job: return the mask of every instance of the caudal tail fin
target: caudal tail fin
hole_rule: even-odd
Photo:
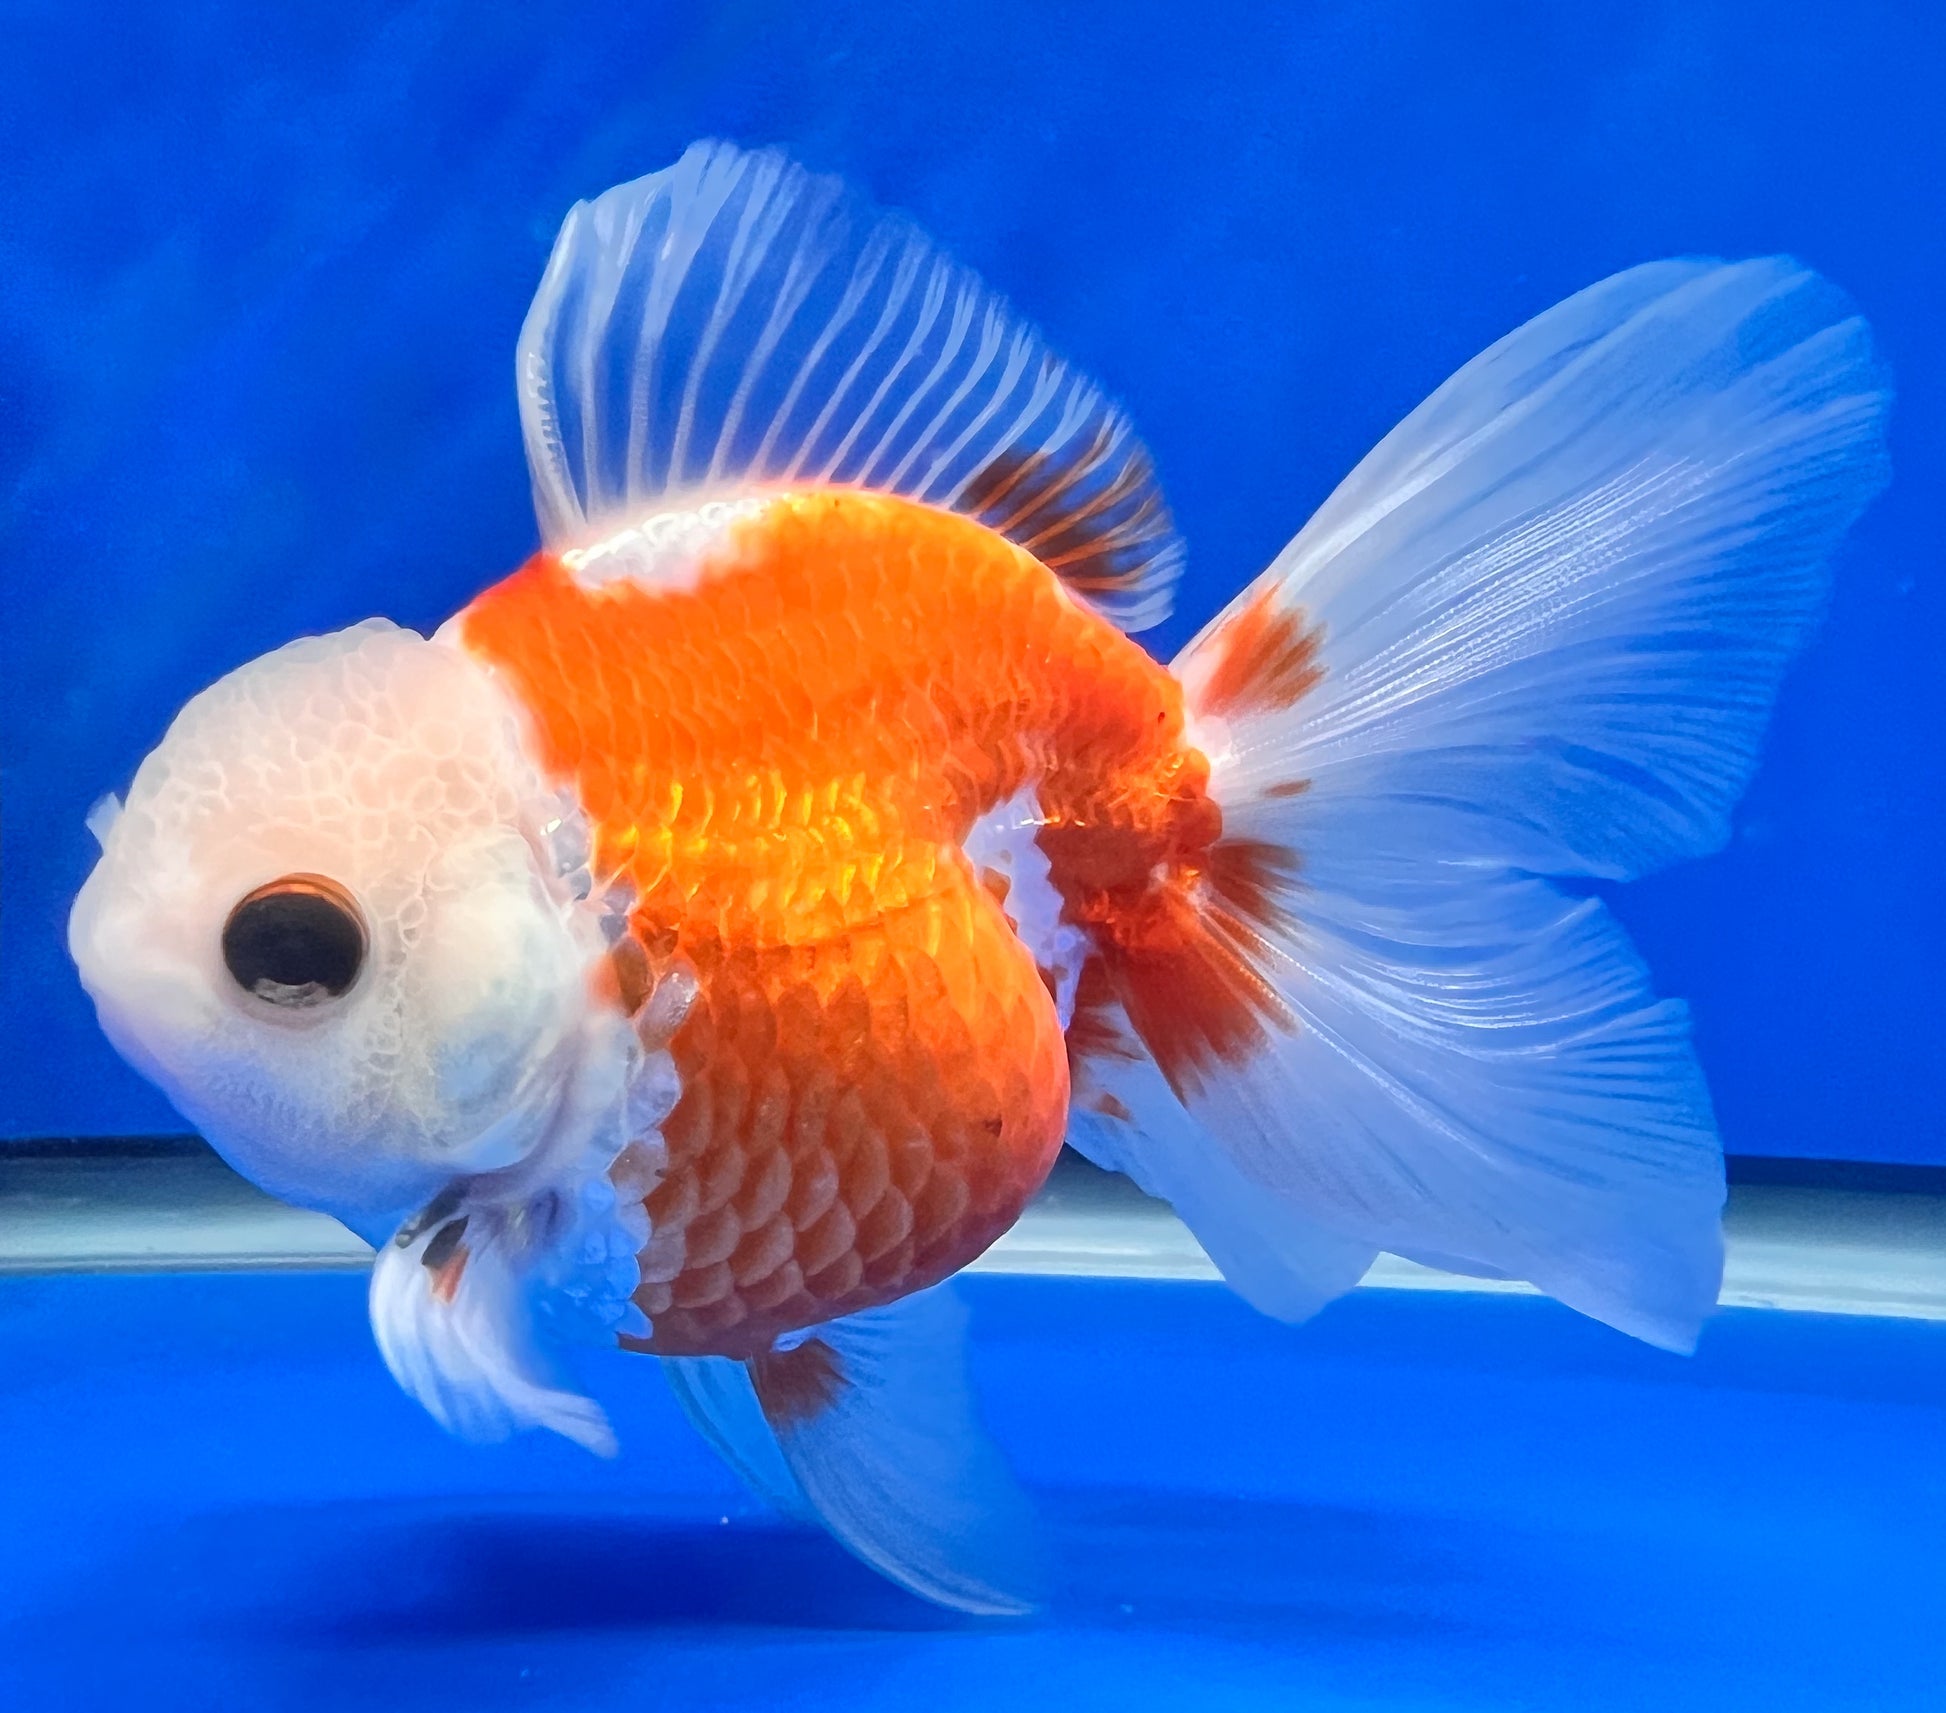
[[[1782,672],[1816,619],[1835,542],[1886,479],[1887,384],[1863,322],[1832,288],[1790,260],[1660,262],[1618,274],[1530,322],[1463,368],[1373,450],[1273,564],[1176,661],[1224,820],[1224,849],[1248,854],[1252,886],[1199,884],[1199,906],[1248,1028],[1204,1033],[1225,1046],[1219,1063],[1152,1051],[1168,995],[1097,993],[1095,1049],[1076,1070],[1084,1149],[1170,1198],[1245,1296],[1291,1319],[1350,1286],[1381,1249],[1466,1271],[1525,1279],[1583,1312],[1665,1347],[1689,1348],[1720,1284],[1721,1151],[1682,1005],[1655,997],[1641,961],[1599,900],[1565,894],[1546,877],[1630,878],[1723,844]]]

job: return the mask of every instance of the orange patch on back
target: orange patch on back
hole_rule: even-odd
[[[1039,843],[1070,920],[1107,940],[1150,935],[1153,896],[1181,897],[1180,922],[1159,941],[1199,944],[1198,906],[1180,894],[1202,875],[1222,828],[1203,755],[1184,744],[1183,690],[1165,669],[1059,585],[1132,604],[1159,588],[1147,543],[1163,542],[1143,467],[1106,442],[1047,466],[991,470],[981,494],[988,523],[854,490],[783,494],[681,585],[582,584],[546,553],[473,603],[461,626],[466,648],[490,663],[533,715],[541,761],[574,792],[595,833],[594,869],[631,889],[630,942],[603,977],[604,996],[645,1023],[674,969],[692,973],[696,1000],[667,1035],[682,1094],[660,1129],[664,1164],[644,1199],[652,1230],[635,1299],[654,1331],[630,1347],[752,1359],[781,1334],[891,1300],[955,1271],[1007,1228],[1044,1177],[1065,1132],[1070,1073],[1054,1005],[991,883],[952,858],[979,819],[1032,784],[1044,823]],[[1086,996],[1074,1043],[1091,1044]]]
[[[1318,658],[1322,643],[1322,627],[1306,627],[1302,608],[1278,609],[1275,590],[1267,586],[1223,622],[1212,643],[1220,651],[1196,698],[1199,713],[1217,716],[1269,712],[1290,707],[1321,680],[1325,671]]]
[[[786,1430],[814,1419],[832,1405],[847,1382],[837,1352],[821,1338],[811,1338],[788,1350],[771,1350],[751,1360],[750,1368],[756,1394],[766,1420],[773,1429]]]

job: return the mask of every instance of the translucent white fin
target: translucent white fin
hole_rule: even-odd
[[[684,1412],[703,1437],[753,1493],[786,1515],[807,1523],[821,1520],[800,1491],[759,1403],[747,1363],[724,1357],[662,1358],[663,1371]]]
[[[949,1286],[939,1286],[892,1304],[819,1327],[811,1339],[786,1356],[801,1360],[820,1343],[835,1357],[836,1383],[828,1399],[805,1409],[781,1408],[766,1383],[765,1359],[755,1367],[759,1394],[798,1486],[831,1533],[861,1559],[914,1592],[943,1605],[972,1613],[1002,1615],[1033,1609],[1041,1580],[1037,1531],[1028,1503],[980,1422],[966,1371],[964,1310]]]
[[[1440,873],[1430,860],[1416,886],[1385,875],[1386,856],[1359,847],[1355,828],[1328,829],[1324,811],[1305,828],[1318,859],[1305,870],[1310,889],[1284,902],[1290,925],[1257,940],[1255,957],[1290,1011],[1257,1055],[1189,1090],[1189,1106],[1247,1177],[1348,1239],[1458,1270],[1525,1279],[1573,1307],[1659,1346],[1687,1349],[1715,1301],[1721,1278],[1722,1163],[1705,1085],[1690,1048],[1684,1007],[1656,1000],[1626,938],[1597,900],[1568,901],[1542,880]]]
[[[1660,263],[1619,276],[1546,313],[1466,367],[1380,445],[1258,582],[1179,661],[1231,844],[1271,885],[1202,899],[1211,946],[1235,960],[1240,1049],[1174,1077],[1191,1113],[1247,1179],[1349,1241],[1528,1280],[1577,1308],[1662,1346],[1689,1346],[1721,1278],[1721,1154],[1682,1006],[1656,1000],[1640,962],[1600,902],[1566,897],[1539,874],[1630,876],[1717,847],[1752,766],[1777,680],[1821,603],[1826,555],[1885,478],[1885,385],[1865,328],[1833,290],[1789,261]]]
[[[966,1374],[964,1310],[946,1285],[822,1326],[788,1346],[743,1366],[706,1358],[665,1363],[677,1396],[705,1436],[754,1491],[790,1514],[817,1520],[855,1556],[914,1593],[943,1606],[979,1615],[1017,1614],[1033,1609],[1041,1577],[1037,1532],[1030,1508],[980,1422]]]
[[[1147,1193],[1170,1203],[1235,1291],[1261,1312],[1284,1321],[1302,1321],[1358,1283],[1377,1256],[1377,1246],[1320,1226],[1287,1194],[1267,1194],[1265,1185],[1239,1171],[1220,1143],[1190,1116],[1117,1007],[1092,1013],[1098,1028],[1111,1034],[1116,1044],[1078,1066],[1069,1144],[1098,1166],[1125,1174]]]
[[[478,1442],[492,1442],[537,1426],[556,1432],[599,1455],[614,1456],[617,1442],[602,1409],[563,1378],[554,1355],[538,1334],[524,1273],[505,1226],[476,1214],[419,1222],[379,1251],[371,1281],[369,1314],[381,1353],[399,1385],[452,1434]]]
[[[1241,796],[1295,779],[1388,809],[1400,843],[1434,858],[1621,879],[1718,848],[1753,767],[1778,681],[1820,610],[1835,542],[1889,476],[1883,436],[1890,391],[1864,323],[1832,286],[1785,258],[1731,264],[1689,260],[1643,265],[1586,290],[1530,322],[1464,367],[1379,444],[1251,587],[1175,663],[1192,693],[1213,667],[1226,620],[1267,594],[1322,636],[1324,673],[1293,719],[1273,707],[1227,719],[1229,789]]]
[[[699,142],[673,166],[575,206],[565,222],[519,340],[517,367],[523,425],[543,539],[555,550],[581,550],[653,518],[756,489],[835,485],[875,489],[976,516],[1024,546],[1124,628],[1139,629],[1165,617],[1182,550],[1144,452],[1119,408],[1052,354],[1000,299],[903,220],[872,209],[834,179],[811,175],[778,154]]]

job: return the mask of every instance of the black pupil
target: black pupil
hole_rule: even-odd
[[[240,902],[223,931],[222,950],[227,968],[242,989],[275,1003],[301,1005],[344,994],[356,980],[366,949],[364,928],[350,904],[311,884],[295,883],[270,886]]]

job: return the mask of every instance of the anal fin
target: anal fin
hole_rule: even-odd
[[[1041,1580],[1037,1532],[1028,1503],[979,1420],[965,1369],[963,1308],[946,1286],[815,1328],[812,1335],[741,1366],[716,1358],[671,1359],[667,1370],[687,1413],[749,1486],[790,1514],[815,1518],[854,1555],[899,1585],[939,1605],[977,1615],[1018,1615],[1034,1609]]]
[[[665,1357],[662,1368],[682,1409],[703,1437],[752,1492],[788,1517],[805,1522],[821,1521],[797,1485],[758,1400],[750,1365],[727,1356]]]

